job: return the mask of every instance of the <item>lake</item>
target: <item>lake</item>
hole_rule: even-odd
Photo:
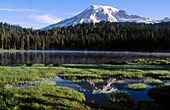
[[[39,64],[57,64],[55,63],[64,64],[99,64],[106,63],[112,61],[127,61],[131,62],[138,58],[153,59],[159,59],[170,58],[170,53],[166,52],[131,52],[121,51],[123,52],[115,51],[83,51],[59,50],[48,50],[43,51],[10,51],[0,52],[0,65],[9,65],[20,64],[24,64],[31,61],[34,63]]]
[[[130,67],[128,64],[126,68],[122,67],[124,66],[119,65],[118,68],[116,66],[106,65],[104,67],[103,63],[106,63],[112,61],[127,61],[132,62],[136,59],[140,58],[151,59],[161,59],[170,58],[170,53],[166,52],[165,53],[161,52],[151,52],[153,53],[145,52],[133,52],[105,51],[70,51],[56,50],[54,51],[12,51],[0,52],[0,64],[3,65],[9,65],[24,64],[31,61],[34,63],[41,64],[57,64],[55,63],[64,64],[69,64],[67,65],[62,65],[62,68],[74,69],[74,68],[78,69],[82,69],[80,70],[85,73],[90,71],[94,71],[93,76],[94,74],[98,74],[94,72],[96,71],[101,72],[97,70],[100,69],[103,73],[102,69],[108,71],[110,71],[110,73],[118,71],[123,72],[122,69],[125,71],[135,73],[135,72],[140,73],[145,73],[147,69],[152,72],[156,72],[158,70],[157,69],[163,73],[161,74],[169,74],[169,65],[165,65],[164,69],[163,66],[159,67],[159,65],[155,66],[156,65],[143,65],[145,66],[140,65],[130,64]],[[100,79],[100,80],[96,82],[92,80],[85,80],[75,81],[77,82],[62,79],[62,75],[59,75],[51,79],[43,79],[39,81],[32,82],[32,81],[27,84],[19,85],[20,84],[14,85],[11,86],[15,88],[18,87],[25,87],[39,85],[43,82],[48,82],[52,81],[56,83],[56,86],[67,87],[74,89],[84,94],[86,98],[86,103],[91,106],[95,108],[114,109],[112,108],[119,107],[119,105],[112,103],[106,99],[106,95],[107,93],[111,93],[115,91],[127,91],[134,99],[136,103],[141,100],[148,101],[152,101],[154,100],[150,98],[147,93],[151,88],[156,88],[161,86],[159,85],[153,85],[146,83],[145,82],[145,78],[140,80],[134,79],[125,79],[125,80],[117,78]],[[146,84],[147,88],[143,91],[136,91],[127,89],[128,84],[133,84],[136,83]],[[168,80],[166,81],[162,80],[163,82],[162,86],[163,85],[169,85],[170,81]],[[87,65],[83,65],[83,67],[81,64],[98,64],[91,66]],[[81,65],[68,65],[70,64],[79,64]],[[118,81],[122,81],[125,83],[118,83]],[[47,67],[44,68],[51,68],[51,66]],[[137,68],[136,67],[136,66],[141,66]],[[81,72],[79,73],[76,74],[81,74]],[[28,67],[24,67],[22,68],[26,68]]]

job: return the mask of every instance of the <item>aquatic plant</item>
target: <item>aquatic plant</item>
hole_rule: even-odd
[[[150,78],[147,79],[143,82],[153,85],[159,85],[163,83],[161,80],[157,79],[148,79]]]
[[[135,103],[135,102],[132,96],[127,93],[129,92],[119,91],[115,91],[115,92],[107,94],[106,93],[106,98],[107,100],[112,102],[113,103],[117,104],[121,106],[128,107],[132,107]]]
[[[146,86],[148,85],[139,83],[135,83],[133,84],[128,84],[127,88],[131,90],[144,90],[148,87]]]

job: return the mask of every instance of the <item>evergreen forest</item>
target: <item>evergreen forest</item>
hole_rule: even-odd
[[[102,22],[94,24],[92,23],[87,23],[79,24],[75,26],[63,27],[56,27],[50,30],[34,30],[31,28],[23,28],[17,25],[12,25],[5,23],[0,23],[0,48],[5,49],[28,50],[53,50],[51,49],[60,50],[62,49],[67,50],[93,50],[116,51],[170,51],[170,22],[165,22],[154,24],[136,23],[122,22],[114,23],[102,21]]]

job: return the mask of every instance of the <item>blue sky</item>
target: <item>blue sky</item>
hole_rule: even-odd
[[[0,22],[6,22],[12,24],[18,24],[21,26],[29,28],[32,27],[35,29],[41,28],[60,21],[61,20],[71,17],[81,12],[87,8],[92,5],[107,5],[120,9],[125,10],[130,14],[134,14],[138,15],[152,19],[162,19],[165,17],[170,17],[170,0],[0,0]]]

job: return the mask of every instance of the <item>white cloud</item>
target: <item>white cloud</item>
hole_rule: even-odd
[[[29,17],[37,22],[41,23],[45,23],[50,24],[56,23],[62,20],[62,18],[57,17],[51,14],[47,14],[43,15],[30,15]]]
[[[20,12],[28,11],[29,12],[45,12],[45,11],[33,9],[26,9],[28,8],[22,9],[17,9],[5,8],[0,8],[0,11],[7,11]]]
[[[81,13],[82,12],[79,11],[75,12],[55,12],[55,14],[60,15],[64,16],[62,15],[66,16],[65,15],[73,17],[71,16],[73,16],[77,15]]]

